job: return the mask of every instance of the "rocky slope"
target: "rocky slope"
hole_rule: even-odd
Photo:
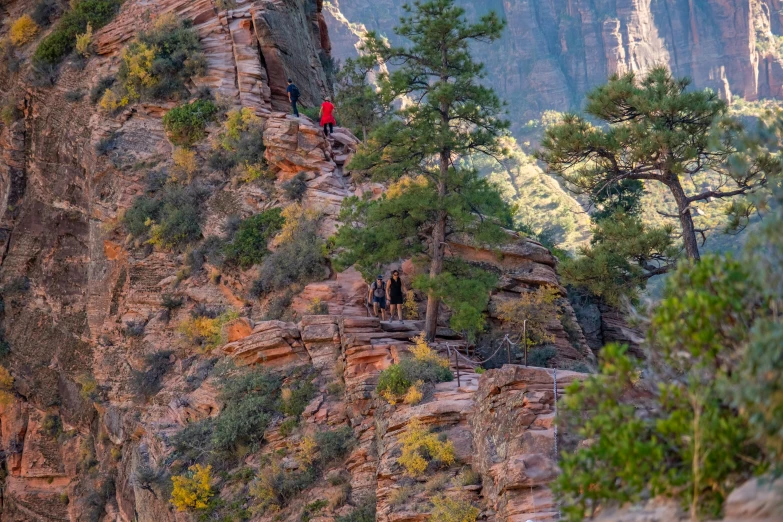
[[[449,359],[458,379],[427,388],[421,403],[391,405],[374,392],[381,371],[409,356],[420,322],[380,323],[364,307],[366,285],[356,270],[324,273],[323,280],[309,284],[293,300],[288,320],[264,320],[266,304],[249,297],[256,269],[185,271],[185,253],[139,245],[126,235],[121,216],[145,190],[149,171],[172,168],[172,144],[167,140],[160,117],[175,103],[139,103],[112,115],[68,94],[93,87],[103,76],[117,72],[122,47],[164,12],[192,20],[206,55],[208,71],[188,88],[206,87],[235,107],[250,107],[264,122],[265,161],[274,178],[268,183],[237,183],[206,166],[207,142],[195,146],[201,165],[193,180],[208,190],[201,227],[204,237],[220,233],[234,216],[247,217],[289,203],[281,194],[282,185],[300,173],[307,184],[302,204],[323,214],[320,232],[325,238],[333,232],[341,200],[353,194],[380,194],[382,186],[357,186],[344,169],[357,140],[342,128],[328,142],[310,120],[285,114],[284,79],[294,77],[309,105],[330,91],[322,63],[328,63],[330,42],[320,4],[314,0],[239,1],[229,11],[208,0],[126,0],[117,18],[95,34],[97,53],[82,68],[74,61],[63,64],[54,86],[36,87],[27,82],[28,65],[17,71],[0,70],[0,97],[13,101],[21,117],[0,127],[0,274],[2,331],[10,349],[0,360],[13,379],[0,378],[1,521],[181,522],[201,519],[198,513],[177,512],[169,501],[174,438],[196,422],[219,416],[232,405],[222,400],[219,365],[231,360],[237,367],[259,366],[280,377],[284,390],[306,375],[314,384],[295,430],[281,413],[270,419],[259,448],[243,448],[237,465],[213,477],[219,503],[210,520],[331,520],[351,513],[369,497],[376,501],[379,521],[425,520],[433,510],[433,496],[475,502],[484,521],[557,520],[558,509],[548,486],[557,473],[556,452],[569,438],[553,426],[557,400],[582,373],[510,364],[478,374],[474,352],[447,327],[447,310],[433,348]],[[500,274],[493,304],[542,285],[559,286],[555,258],[542,245],[514,234],[499,253],[455,239],[448,252]],[[297,471],[306,442],[316,434],[345,427],[354,441],[347,455],[325,466],[320,475],[277,513],[250,510],[261,502],[254,488],[277,458],[285,469]],[[457,462],[423,478],[407,477],[399,463],[401,437],[418,424],[453,443]],[[563,291],[559,314],[548,325],[557,352],[552,364],[560,368],[591,367],[600,333],[582,328]],[[197,308],[235,311],[213,347],[200,348],[188,341],[181,328]],[[13,20],[29,8],[28,1],[5,2],[1,15]],[[139,392],[139,379],[162,368],[150,393]],[[326,304],[328,315],[309,315],[308,309],[316,297]],[[179,295],[182,306],[164,309],[162,295]],[[395,264],[407,279],[416,269],[408,259]],[[100,153],[95,147],[112,136],[112,149]],[[20,49],[29,58],[35,43]]]
[[[779,49],[778,36],[783,34],[781,2],[776,0],[491,0],[483,2],[459,1],[472,17],[493,9],[507,20],[508,25],[503,38],[482,55],[492,84],[509,104],[509,110],[516,131],[546,110],[563,111],[576,108],[582,103],[585,93],[614,73],[640,72],[660,63],[667,64],[677,76],[690,76],[697,87],[710,87],[724,97],[739,96],[749,100],[783,97],[783,60]],[[374,30],[393,38],[393,29],[402,13],[402,2],[391,0],[333,0],[326,8],[336,58],[354,56],[358,36],[364,30]]]
[[[419,324],[389,325],[368,317],[364,304],[366,285],[355,270],[324,275],[324,281],[310,284],[293,300],[296,322],[263,321],[263,304],[247,297],[256,271],[227,271],[219,276],[183,272],[184,254],[140,246],[125,237],[121,216],[145,190],[148,171],[171,168],[173,146],[166,138],[160,117],[175,103],[138,103],[114,115],[99,111],[87,98],[73,99],[68,93],[90,90],[103,76],[116,73],[122,47],[165,12],[192,20],[206,56],[207,72],[190,86],[192,92],[205,87],[235,107],[251,107],[264,121],[265,159],[275,178],[271,185],[232,183],[203,165],[195,180],[209,188],[202,228],[204,236],[219,234],[231,216],[245,217],[285,203],[279,187],[299,173],[306,179],[304,206],[322,212],[321,234],[332,234],[342,199],[368,190],[377,195],[382,186],[356,186],[342,169],[356,146],[356,139],[342,129],[328,142],[309,119],[286,116],[285,78],[294,77],[308,106],[327,95],[330,84],[321,64],[329,58],[330,43],[320,3],[313,0],[238,1],[234,9],[222,10],[210,0],[125,1],[117,18],[95,33],[96,54],[82,67],[68,60],[52,87],[35,87],[27,81],[28,64],[17,71],[0,70],[0,92],[5,106],[12,100],[21,117],[0,125],[0,279],[4,304],[2,327],[11,352],[2,358],[14,381],[0,410],[3,481],[1,520],[190,521],[191,515],[175,512],[166,495],[139,480],[139,470],[168,467],[172,436],[189,423],[218,414],[224,407],[211,369],[217,359],[232,359],[239,365],[257,364],[279,373],[298,365],[313,369],[318,392],[303,414],[303,430],[283,438],[274,422],[259,453],[247,457],[247,465],[257,471],[260,457],[298,442],[304,433],[349,425],[358,442],[343,465],[350,475],[351,495],[328,513],[346,514],[365,496],[377,497],[379,520],[422,519],[431,506],[423,489],[406,509],[390,505],[389,496],[401,486],[397,439],[413,418],[446,434],[455,444],[460,462],[479,471],[483,485],[447,486],[446,493],[481,498],[488,518],[525,519],[532,512],[553,512],[548,485],[555,470],[554,396],[581,373],[511,367],[478,375],[471,364],[460,363],[461,380],[440,384],[420,406],[389,406],[373,394],[378,372],[405,356]],[[507,299],[543,284],[558,285],[555,258],[540,244],[515,236],[500,257],[467,244],[452,244],[452,250],[469,260],[493,266],[502,276],[496,299]],[[224,328],[224,342],[207,354],[188,343],[178,329],[197,305],[234,310],[240,317]],[[590,364],[594,357],[581,333],[566,332],[563,320],[553,317],[549,328],[556,339],[558,365]],[[165,353],[165,374],[156,393],[141,397],[133,385],[152,355]],[[305,503],[317,500],[329,487],[321,480],[281,515],[298,521]],[[444,354],[466,345],[444,326],[449,314],[444,311],[442,337],[436,345]],[[14,1],[3,4],[3,19],[14,20],[29,9],[28,2]],[[162,308],[161,294],[181,295],[185,305],[166,314]],[[331,316],[306,316],[307,307],[316,296],[327,304]],[[560,299],[565,318],[575,318],[567,299]],[[95,146],[111,137],[112,149],[99,153]],[[195,149],[202,159],[209,152],[204,142]],[[29,59],[35,42],[19,49]],[[494,418],[502,408],[508,410],[501,425]],[[238,493],[230,488],[220,492],[227,498]],[[239,494],[246,499],[249,479]],[[401,263],[408,277],[412,264]]]

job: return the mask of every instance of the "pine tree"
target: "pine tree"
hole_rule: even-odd
[[[349,165],[352,170],[365,173],[374,180],[394,182],[388,193],[378,202],[362,202],[355,199],[346,202],[344,216],[349,223],[338,232],[337,245],[347,249],[342,260],[357,262],[365,268],[418,252],[424,253],[429,258],[429,277],[419,282],[419,287],[427,290],[426,334],[430,339],[435,336],[440,300],[454,289],[455,279],[444,267],[446,241],[452,234],[464,234],[482,243],[499,242],[504,236],[497,215],[508,219],[508,207],[502,200],[497,189],[484,180],[462,160],[476,153],[499,155],[503,152],[499,139],[507,132],[508,124],[501,116],[503,105],[492,89],[483,84],[484,66],[473,60],[469,49],[472,42],[491,42],[500,37],[504,24],[493,11],[473,24],[466,22],[464,10],[455,6],[453,0],[433,0],[405,6],[406,15],[394,31],[410,44],[396,48],[374,33],[368,33],[363,50],[380,64],[389,65],[392,72],[380,74],[378,78],[381,95],[387,103],[397,100],[402,108],[389,120],[376,129]],[[430,246],[424,251],[422,238]],[[351,231],[351,224],[363,227]]]
[[[588,198],[596,210],[591,214],[593,236],[589,245],[579,249],[579,256],[564,258],[559,268],[560,275],[565,284],[584,289],[614,306],[620,306],[626,298],[634,302],[651,277],[666,273],[673,268],[680,253],[674,245],[673,226],[656,227],[647,225],[641,219],[641,198],[645,187],[640,180],[628,179],[602,187]]]
[[[704,232],[695,228],[692,215],[694,203],[748,194],[766,184],[767,176],[781,172],[781,163],[757,142],[749,139],[740,123],[726,116],[727,106],[712,90],[688,91],[689,79],[674,79],[664,67],[658,67],[639,80],[634,73],[612,77],[607,84],[597,88],[587,95],[586,113],[604,123],[601,127],[594,126],[584,118],[573,114],[566,115],[561,122],[548,128],[538,157],[548,165],[550,171],[560,174],[581,193],[597,194],[606,186],[630,180],[661,183],[669,189],[677,204],[676,218],[679,222],[686,255],[691,259],[700,259],[697,235]],[[721,178],[721,187],[687,195],[681,180],[704,172],[712,172]]]
[[[340,108],[341,124],[360,132],[365,143],[369,134],[388,114],[390,109],[383,101],[380,94],[370,82],[369,77],[378,67],[378,63],[373,56],[361,56],[356,59],[348,59],[337,74],[336,97],[336,104]]]

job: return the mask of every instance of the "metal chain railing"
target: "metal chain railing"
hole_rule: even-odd
[[[452,351],[454,354],[454,363],[457,374],[458,387],[461,386],[459,364],[459,358],[462,358],[466,362],[471,365],[477,366],[490,361],[505,347],[507,352],[507,358],[508,364],[511,364],[511,349],[519,346],[518,343],[515,343],[509,339],[509,335],[507,333],[500,343],[496,351],[486,359],[482,360],[477,360],[471,359],[459,352],[458,348],[447,343],[446,347],[449,361],[452,357]],[[527,350],[525,350],[525,366],[527,366]]]

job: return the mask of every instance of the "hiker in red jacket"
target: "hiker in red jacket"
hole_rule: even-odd
[[[331,102],[328,96],[323,103],[320,109],[320,125],[323,126],[324,132],[326,137],[328,137],[330,133],[333,134],[336,121],[333,115],[334,110],[334,106]]]

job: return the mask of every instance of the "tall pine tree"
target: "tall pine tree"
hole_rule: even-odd
[[[560,174],[579,192],[598,195],[603,188],[629,180],[638,180],[648,183],[661,183],[667,187],[676,202],[678,214],[671,216],[678,220],[687,258],[699,260],[698,231],[693,223],[693,205],[713,199],[728,198],[747,194],[766,184],[768,176],[781,172],[781,161],[748,138],[737,121],[726,117],[727,105],[712,90],[688,91],[689,80],[673,78],[666,68],[658,67],[639,80],[634,73],[612,77],[607,83],[588,94],[585,112],[605,124],[599,127],[574,114],[566,115],[561,122],[548,128],[538,157],[548,165],[550,171]],[[720,181],[719,186],[690,194],[686,193],[682,180],[706,172],[712,172]]]
[[[462,326],[479,321],[476,311],[481,302],[485,304],[489,290],[487,277],[470,278],[464,269],[444,269],[447,240],[451,234],[464,234],[481,243],[497,243],[505,237],[500,225],[507,222],[509,212],[498,191],[461,160],[478,152],[498,156],[503,152],[498,139],[507,132],[508,124],[502,117],[503,105],[492,89],[483,84],[484,66],[473,60],[469,47],[476,42],[492,42],[500,37],[504,24],[493,12],[474,23],[467,22],[464,9],[455,6],[453,0],[430,0],[405,7],[406,14],[394,31],[409,44],[397,47],[373,33],[369,33],[364,43],[364,52],[382,64],[388,64],[392,72],[378,74],[380,93],[388,104],[395,100],[401,107],[391,119],[376,128],[350,164],[352,171],[363,172],[375,181],[394,182],[388,193],[377,202],[350,200],[345,203],[344,216],[346,224],[338,233],[337,245],[345,249],[342,258],[344,263],[355,262],[366,269],[418,252],[429,257],[429,275],[416,281],[418,287],[427,291],[426,335],[431,339],[435,336],[440,302],[451,297],[456,305],[459,296]]]
[[[337,74],[336,95],[336,104],[340,108],[341,124],[350,128],[357,133],[361,132],[362,140],[366,142],[369,134],[388,115],[390,108],[384,103],[380,94],[371,83],[369,77],[378,66],[377,62],[374,57],[365,55],[354,59],[348,59]]]

